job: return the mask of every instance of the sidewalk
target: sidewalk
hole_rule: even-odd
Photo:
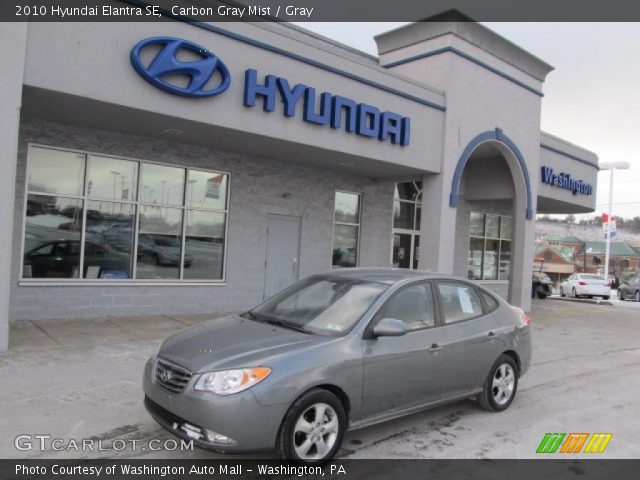
[[[0,355],[0,377],[3,385],[0,391],[0,404],[4,413],[0,417],[0,458],[94,458],[115,456],[124,457],[144,455],[148,458],[159,457],[163,452],[106,451],[102,452],[52,451],[18,451],[14,445],[16,436],[23,434],[35,435],[44,434],[52,438],[101,440],[108,443],[115,439],[134,440],[174,438],[153,421],[144,409],[142,401],[141,376],[146,359],[153,354],[165,338],[189,326],[215,317],[213,315],[159,316],[107,318],[58,321],[19,321],[11,324],[9,352]],[[184,458],[212,458],[212,453],[198,449],[180,454]]]

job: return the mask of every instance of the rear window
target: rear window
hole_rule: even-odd
[[[602,276],[586,274],[584,275],[580,275],[580,278],[586,280],[597,280],[604,281],[604,279]]]
[[[484,301],[487,307],[488,311],[492,311],[498,308],[499,304],[497,300],[496,300],[490,295],[480,290],[480,294]]]

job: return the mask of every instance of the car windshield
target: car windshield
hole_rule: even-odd
[[[255,320],[276,324],[309,333],[328,336],[339,336],[352,328],[382,292],[389,287],[385,284],[348,278],[332,277],[312,277],[298,283],[269,299],[254,309],[242,315]]]

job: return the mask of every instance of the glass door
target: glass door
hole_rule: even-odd
[[[393,209],[393,222],[391,264],[395,268],[417,269],[419,256],[421,203],[422,182],[404,182],[396,184]]]

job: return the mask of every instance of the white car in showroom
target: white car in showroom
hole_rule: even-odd
[[[590,298],[597,297],[601,297],[605,300],[610,299],[610,287],[602,276],[594,274],[579,273],[571,275],[568,279],[561,284],[560,293],[561,297],[570,296],[575,298],[582,297],[586,297]]]

